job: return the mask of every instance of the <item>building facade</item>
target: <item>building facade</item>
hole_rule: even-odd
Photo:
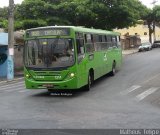
[[[138,25],[132,27],[121,29],[116,29],[113,31],[119,32],[121,33],[122,41],[122,45],[123,49],[128,49],[134,46],[135,46],[135,47],[140,45],[142,43],[149,42],[149,32],[148,25],[142,25],[138,24]],[[160,28],[156,26],[155,31],[155,40],[160,40]],[[152,33],[152,41],[154,41],[154,38]],[[133,38],[134,36],[134,40]]]

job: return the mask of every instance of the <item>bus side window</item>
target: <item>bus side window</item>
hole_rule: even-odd
[[[117,38],[114,36],[112,36],[112,41],[113,47],[118,47],[117,44]]]
[[[120,36],[117,36],[117,44],[118,48],[121,48]]]
[[[79,55],[83,55],[84,53],[84,43],[83,39],[76,39],[77,49],[78,56]]]
[[[90,52],[88,53],[95,51],[94,45],[93,42],[93,35],[89,34],[85,34],[85,40],[86,44],[85,42],[86,48],[86,52]]]
[[[108,35],[107,38],[107,44],[108,48],[111,48],[112,46],[112,37]]]
[[[94,34],[93,36],[93,40],[95,51],[99,51],[100,49],[100,47],[98,43],[99,41],[99,35]]]

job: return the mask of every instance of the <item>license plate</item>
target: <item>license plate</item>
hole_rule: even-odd
[[[43,87],[51,88],[55,86],[52,84],[43,84]]]

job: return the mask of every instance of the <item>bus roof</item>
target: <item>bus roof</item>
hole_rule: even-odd
[[[78,32],[79,30],[79,32],[83,32],[87,33],[88,32],[98,34],[104,34],[111,35],[115,35],[119,36],[120,34],[121,33],[110,31],[105,30],[90,28],[86,28],[82,26],[47,26],[45,27],[39,27],[25,30],[27,31],[34,30],[44,29],[57,28],[70,28]]]

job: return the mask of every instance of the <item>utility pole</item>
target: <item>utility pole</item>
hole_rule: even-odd
[[[8,52],[7,67],[7,80],[13,80],[14,78],[14,0],[9,0],[9,4],[8,17]]]

